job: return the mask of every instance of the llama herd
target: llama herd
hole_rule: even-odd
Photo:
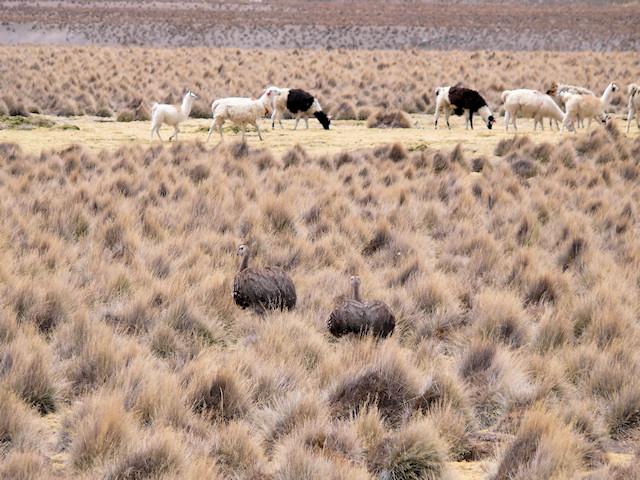
[[[504,111],[506,131],[511,126],[517,131],[516,118],[521,117],[534,119],[534,131],[540,126],[544,131],[544,120],[549,119],[550,129],[555,124],[558,130],[575,131],[576,126],[583,127],[586,119],[590,127],[592,120],[605,124],[610,117],[605,113],[612,96],[620,88],[614,83],[609,83],[601,97],[586,88],[570,85],[560,85],[554,82],[546,93],[530,89],[504,90],[501,96]],[[212,104],[212,121],[207,138],[208,142],[215,129],[223,140],[223,125],[228,121],[240,128],[244,141],[246,125],[254,125],[259,138],[263,140],[257,120],[270,115],[273,130],[277,121],[282,129],[282,115],[287,113],[295,118],[294,131],[302,118],[309,129],[308,116],[314,116],[327,131],[330,127],[331,119],[324,113],[318,99],[304,90],[269,86],[258,99],[243,97],[231,97],[215,100]],[[473,117],[476,112],[490,130],[496,122],[493,112],[478,91],[458,86],[436,87],[435,126],[437,130],[440,115],[445,114],[446,125],[450,129],[449,118],[451,113],[460,116],[465,115],[466,128],[473,128]],[[154,103],[151,112],[151,140],[156,136],[162,141],[159,130],[163,123],[174,127],[174,132],[168,139],[178,139],[179,124],[188,118],[197,96],[189,90],[184,96],[180,106]],[[640,129],[640,85],[632,84],[628,88],[629,98],[628,103],[627,134],[634,116]]]

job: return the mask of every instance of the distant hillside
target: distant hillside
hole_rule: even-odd
[[[167,1],[112,2],[84,1],[0,1],[0,43],[143,45],[148,46],[201,46],[220,47],[390,49],[406,48],[441,49],[616,51],[640,49],[640,2],[556,2],[542,1],[489,3],[481,2],[392,2],[355,0],[346,2],[286,1],[225,1],[212,3],[203,1],[171,2]]]

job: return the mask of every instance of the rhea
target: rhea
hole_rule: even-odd
[[[250,251],[247,245],[241,244],[237,250],[237,254],[240,258],[240,265],[233,284],[233,298],[235,303],[242,308],[250,308],[259,313],[263,313],[267,310],[289,310],[294,308],[297,300],[295,287],[290,277],[282,268],[273,266],[260,269],[249,267]]]
[[[393,333],[395,326],[395,318],[386,304],[380,301],[376,301],[366,302],[362,300],[360,293],[361,279],[357,276],[351,276],[350,281],[352,292],[352,297],[344,300],[333,310],[327,322],[328,329],[333,336],[340,337],[347,334],[352,334],[361,335],[369,333],[378,337],[387,337]]]

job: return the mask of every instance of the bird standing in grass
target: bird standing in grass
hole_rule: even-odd
[[[242,308],[251,308],[262,314],[267,310],[289,310],[294,308],[297,300],[295,287],[289,275],[282,269],[278,267],[267,267],[262,269],[250,268],[249,264],[250,252],[248,246],[243,244],[238,247],[237,254],[241,259],[238,272],[234,279],[233,292],[234,302]]]
[[[332,312],[327,322],[328,329],[332,335],[339,337],[351,333],[360,335],[370,333],[375,336],[382,337],[387,337],[393,333],[395,326],[395,318],[386,304],[380,301],[363,302],[360,295],[360,288],[361,282],[359,276],[352,276],[350,280],[352,291],[352,297],[341,302]]]

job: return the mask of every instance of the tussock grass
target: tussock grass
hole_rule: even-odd
[[[201,144],[130,146],[96,154],[81,147],[30,155],[14,145],[0,145],[0,231],[0,293],[0,464],[13,476],[46,474],[54,460],[61,478],[421,478],[444,478],[447,460],[496,460],[497,478],[552,478],[613,470],[602,462],[607,450],[636,447],[639,428],[634,380],[640,370],[637,316],[639,250],[637,235],[637,186],[625,169],[636,164],[620,152],[623,145],[632,155],[636,146],[623,135],[597,129],[552,148],[514,136],[503,156],[469,157],[467,151],[410,150],[402,142],[374,149],[316,156],[297,146],[282,157],[238,142],[211,148]],[[296,310],[258,316],[235,307],[231,295],[239,243],[251,244],[255,266],[279,265],[291,272],[299,296]],[[325,323],[334,304],[348,294],[348,277],[361,275],[364,299],[386,301],[397,318],[397,329],[390,339],[332,338]],[[509,158],[531,161],[537,174],[528,178],[512,168]],[[606,149],[617,153],[604,164],[597,159]]]

